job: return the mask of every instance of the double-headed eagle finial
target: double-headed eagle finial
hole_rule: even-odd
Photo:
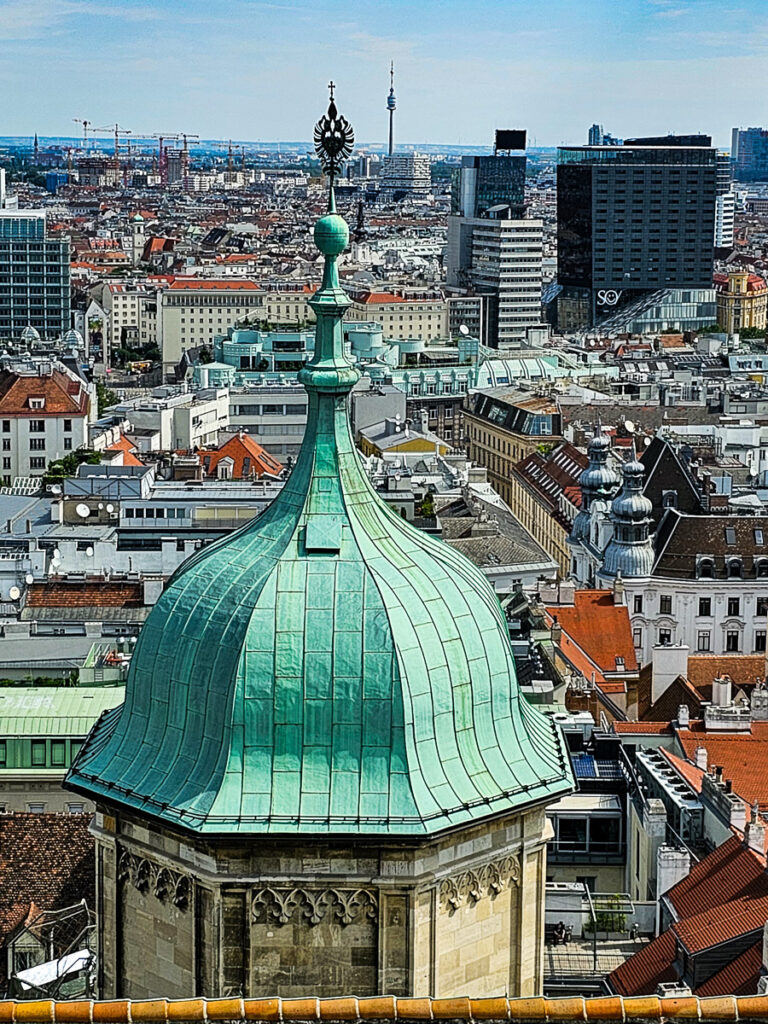
[[[334,99],[335,85],[332,80],[329,84],[330,100],[327,112],[317,123],[314,130],[314,141],[315,151],[325,172],[329,175],[331,187],[344,162],[350,157],[354,143],[354,132],[349,122],[339,114]]]

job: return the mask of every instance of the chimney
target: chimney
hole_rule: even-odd
[[[698,746],[695,750],[694,755],[694,760],[696,767],[706,771],[708,766],[708,753],[706,747],[702,746]]]
[[[729,676],[726,675],[713,679],[712,690],[712,705],[716,707],[730,707],[732,702],[732,681]]]
[[[661,844],[657,852],[657,898],[659,898],[689,874],[691,865],[690,856],[688,849],[679,849]]]
[[[765,826],[762,822],[759,813],[758,805],[756,801],[752,808],[752,816],[750,821],[746,826],[744,832],[744,846],[756,853],[762,856],[765,851]]]
[[[625,587],[620,571],[617,572],[613,585],[613,597],[614,605],[620,606],[626,604]]]
[[[559,646],[562,639],[562,626],[558,621],[557,616],[553,616],[553,624],[551,628],[551,639],[552,643]]]
[[[764,685],[754,688],[751,698],[751,716],[753,721],[764,721],[768,720],[768,690]]]
[[[683,643],[673,645],[660,645],[654,646],[652,654],[652,688],[651,699],[654,704],[667,690],[678,676],[687,676],[689,647]]]
[[[688,728],[690,720],[688,705],[680,705],[678,708],[677,717],[677,721],[680,728]]]

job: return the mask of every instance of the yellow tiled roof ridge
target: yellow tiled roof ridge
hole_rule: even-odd
[[[0,1024],[138,1024],[160,1024],[164,1022],[251,1021],[287,1022],[324,1021],[506,1021],[519,1022],[620,1021],[625,1024],[637,1021],[695,1020],[701,1022],[768,1020],[768,996],[666,997],[653,996],[584,998],[580,997],[547,999],[539,997],[514,999],[461,997],[444,999],[374,996],[331,998],[278,998],[245,999],[235,998],[172,1000],[165,999],[89,1001],[0,1001]]]

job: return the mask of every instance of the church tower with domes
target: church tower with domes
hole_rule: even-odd
[[[567,753],[555,724],[528,704],[519,691],[504,615],[486,578],[457,551],[411,526],[377,497],[364,472],[350,432],[347,400],[358,374],[344,356],[342,319],[350,301],[339,285],[337,262],[348,243],[348,226],[335,210],[332,180],[352,148],[352,128],[337,111],[334,98],[315,130],[316,148],[331,179],[328,213],[316,223],[314,240],[326,260],[322,285],[310,302],[317,317],[315,356],[298,374],[308,393],[308,423],[299,459],[279,496],[255,521],[192,556],[172,576],[141,632],[127,679],[125,703],[99,719],[69,773],[67,785],[96,802],[100,990],[103,997],[268,996],[535,994],[541,991],[544,926],[546,806],[573,787]]]

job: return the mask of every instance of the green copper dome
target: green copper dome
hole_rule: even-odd
[[[326,254],[324,281],[311,302],[318,319],[315,357],[299,374],[308,391],[308,423],[299,459],[280,495],[258,519],[187,560],[173,575],[140,634],[128,675],[125,704],[97,722],[68,777],[69,787],[196,831],[210,833],[334,833],[423,835],[551,799],[570,788],[570,773],[557,728],[519,695],[505,620],[494,592],[480,571],[451,547],[416,530],[380,500],[365,475],[350,432],[346,398],[358,375],[343,356],[342,318],[349,301],[340,288],[335,260],[346,235],[334,214],[322,220],[317,242]]]

